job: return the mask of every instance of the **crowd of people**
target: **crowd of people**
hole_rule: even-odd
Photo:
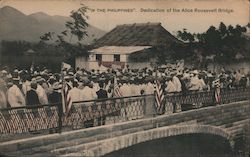
[[[68,89],[68,94],[73,102],[108,98],[115,97],[114,87],[116,82],[120,90],[121,96],[126,97],[145,94],[153,94],[155,91],[155,80],[159,80],[165,93],[196,91],[206,90],[210,90],[216,86],[222,88],[227,88],[229,89],[250,86],[250,74],[244,74],[241,70],[233,71],[226,71],[222,69],[220,73],[216,73],[211,71],[186,68],[180,69],[172,67],[145,68],[141,69],[130,69],[128,66],[123,69],[109,69],[105,71],[93,70],[90,71],[78,68],[74,69],[70,68],[65,68],[59,73],[52,73],[52,71],[44,67],[43,69],[37,68],[32,70],[18,69],[11,70],[7,67],[3,67],[0,72],[0,108],[16,107],[30,105],[40,105],[54,103],[58,103],[62,101],[62,84],[66,85]]]

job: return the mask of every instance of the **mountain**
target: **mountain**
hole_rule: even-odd
[[[68,17],[61,16],[55,15],[57,16],[51,16],[45,13],[41,12],[34,13],[29,15],[26,15],[18,10],[14,8],[8,6],[4,6],[6,7],[0,8],[0,40],[23,40],[32,42],[36,42],[40,40],[40,38],[39,37],[45,33],[50,32],[55,32],[56,35],[64,30],[65,30],[65,22],[70,20],[70,18]],[[105,32],[98,28],[91,25],[89,25],[88,29],[87,27],[88,36],[82,43],[87,44],[92,43],[93,39],[97,39],[104,35],[106,33]],[[76,42],[76,38],[71,41]]]

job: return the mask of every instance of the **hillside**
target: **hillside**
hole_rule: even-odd
[[[23,40],[31,42],[35,42],[39,41],[39,37],[45,33],[50,32],[55,32],[56,34],[66,29],[64,25],[66,21],[70,20],[70,18],[69,17],[59,16],[51,16],[45,13],[41,12],[34,13],[29,15],[26,15],[18,10],[14,8],[8,6],[4,6],[6,7],[0,8],[0,19],[1,23],[0,28],[0,40],[10,40],[8,41],[17,40]],[[105,33],[104,31],[100,30],[100,29],[90,25],[87,29],[88,35],[84,41],[83,40],[84,44],[89,44],[94,40],[92,39],[97,39],[104,35]],[[73,40],[74,43],[77,40]]]

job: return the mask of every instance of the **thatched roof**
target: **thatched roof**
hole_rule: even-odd
[[[111,55],[119,53],[120,54],[124,55],[129,54],[140,51],[151,48],[151,46],[102,46],[104,47],[100,47],[96,49],[91,50],[90,53],[95,54],[102,54]]]
[[[168,32],[165,28],[161,26],[161,23],[146,23],[138,24],[134,23],[136,24],[129,24],[119,25],[99,39],[98,39],[94,45],[94,47],[111,46],[156,46],[160,45],[163,46],[172,45],[170,44],[174,42],[177,43],[183,43],[180,41]]]

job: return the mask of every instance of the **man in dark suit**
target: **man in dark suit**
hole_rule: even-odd
[[[49,103],[55,104],[56,103],[61,103],[62,101],[62,95],[60,91],[61,91],[62,87],[61,83],[60,85],[59,82],[57,82],[53,84],[53,92],[51,94],[50,93],[48,97]]]
[[[27,106],[38,105],[40,104],[37,92],[36,91],[37,87],[37,83],[35,82],[31,82],[31,90],[27,91],[26,99],[27,101]]]
[[[58,82],[54,82],[54,84],[52,86],[53,90],[52,93],[49,94],[48,99],[49,103],[53,104],[57,104],[58,106],[58,113],[59,117],[61,117],[63,112],[62,105],[62,96],[61,92],[62,88],[62,84],[61,84]],[[61,130],[59,129],[60,127],[56,128],[55,127],[55,131],[54,129],[50,129],[50,133],[56,132],[60,132]],[[62,126],[62,122],[63,121],[59,120],[59,125],[57,126]]]
[[[108,98],[108,96],[107,91],[103,89],[104,85],[104,83],[103,82],[99,82],[99,87],[100,87],[99,91],[96,92],[98,100],[99,99],[104,99]],[[106,115],[103,115],[99,117],[98,120],[98,126],[103,125],[105,125]],[[105,106],[105,103],[101,104]],[[102,112],[104,113],[103,110]]]

